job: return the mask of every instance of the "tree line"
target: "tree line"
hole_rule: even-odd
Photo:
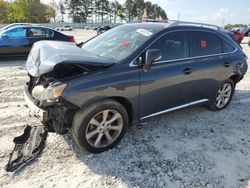
[[[0,23],[24,22],[37,23],[43,23],[50,22],[51,18],[55,17],[55,9],[48,5],[41,3],[40,0],[20,0],[10,1],[0,0]]]
[[[238,27],[246,28],[250,26],[250,25],[244,24],[228,24],[223,27],[225,28],[240,28]]]
[[[149,1],[145,2],[144,0],[126,0],[124,4],[119,3],[117,0],[113,1],[105,0],[61,0],[59,4],[59,11],[61,15],[61,21],[64,21],[63,18],[66,11],[67,10],[73,21],[77,23],[81,22],[86,23],[86,22],[101,23],[105,22],[116,23],[117,21],[121,22],[123,21],[130,22],[136,20],[142,20],[142,17],[146,10],[146,12],[148,19],[155,20],[161,19],[166,20],[167,16],[166,12],[157,4],[153,4]]]
[[[119,3],[117,0],[113,1],[107,0],[61,0],[58,2],[53,0],[48,4],[44,4],[39,0],[18,0],[10,1],[0,0],[0,23],[25,22],[36,23],[59,22],[65,22],[65,17],[70,17],[74,23],[102,23],[106,22],[110,23],[138,21],[142,20],[144,14],[147,19],[154,20],[167,20],[167,14],[159,5],[151,3],[152,2],[141,0],[126,0],[124,4]]]

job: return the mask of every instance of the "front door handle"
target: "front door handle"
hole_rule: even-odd
[[[230,62],[226,62],[222,65],[227,68],[231,66],[231,63]]]
[[[183,73],[187,75],[191,74],[193,71],[191,68],[187,68],[183,70]]]

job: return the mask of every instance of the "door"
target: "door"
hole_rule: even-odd
[[[191,55],[193,60],[189,62],[189,67],[192,71],[191,76],[192,74],[192,85],[193,91],[189,98],[189,102],[205,99],[212,100],[216,97],[215,96],[223,81],[229,78],[232,71],[232,66],[231,66],[233,62],[229,62],[228,60],[235,48],[231,45],[225,41],[219,36],[213,32],[199,31],[192,31],[191,34],[191,42],[192,50]]]
[[[189,84],[192,79],[190,75],[189,65],[190,61],[189,59],[190,55],[189,40],[189,32],[181,31],[177,31],[168,33],[161,37],[153,44],[148,49],[160,49],[161,53],[161,57],[158,61],[153,63],[149,72],[144,72],[142,68],[140,71],[140,118],[143,119],[157,114],[154,113],[160,113],[173,108],[182,106],[186,104],[189,97],[192,91],[192,89]]]
[[[27,53],[29,42],[26,36],[26,29],[21,27],[17,27],[19,28],[15,28],[8,30],[2,34],[0,41],[0,53],[5,55],[16,54],[22,54]]]

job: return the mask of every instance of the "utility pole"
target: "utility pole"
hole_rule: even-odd
[[[180,16],[181,16],[179,11],[178,17],[178,21],[180,21]]]
[[[225,19],[223,17],[222,24],[222,28],[224,25]]]

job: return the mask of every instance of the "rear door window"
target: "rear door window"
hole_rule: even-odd
[[[33,38],[39,37],[37,38],[42,37],[51,37],[55,34],[50,30],[48,29],[38,28],[32,28],[28,29],[27,33],[27,37],[35,37]]]
[[[192,41],[193,51],[192,56],[200,56],[213,55],[223,53],[223,49],[222,42],[220,38],[220,37],[215,34],[210,32],[198,31],[193,31],[192,34],[192,38],[191,36]]]
[[[156,41],[150,48],[151,49],[160,49],[161,51],[161,58],[158,60],[161,61],[167,61],[180,59],[189,57],[189,47],[188,32],[178,31],[174,32],[168,33]]]

